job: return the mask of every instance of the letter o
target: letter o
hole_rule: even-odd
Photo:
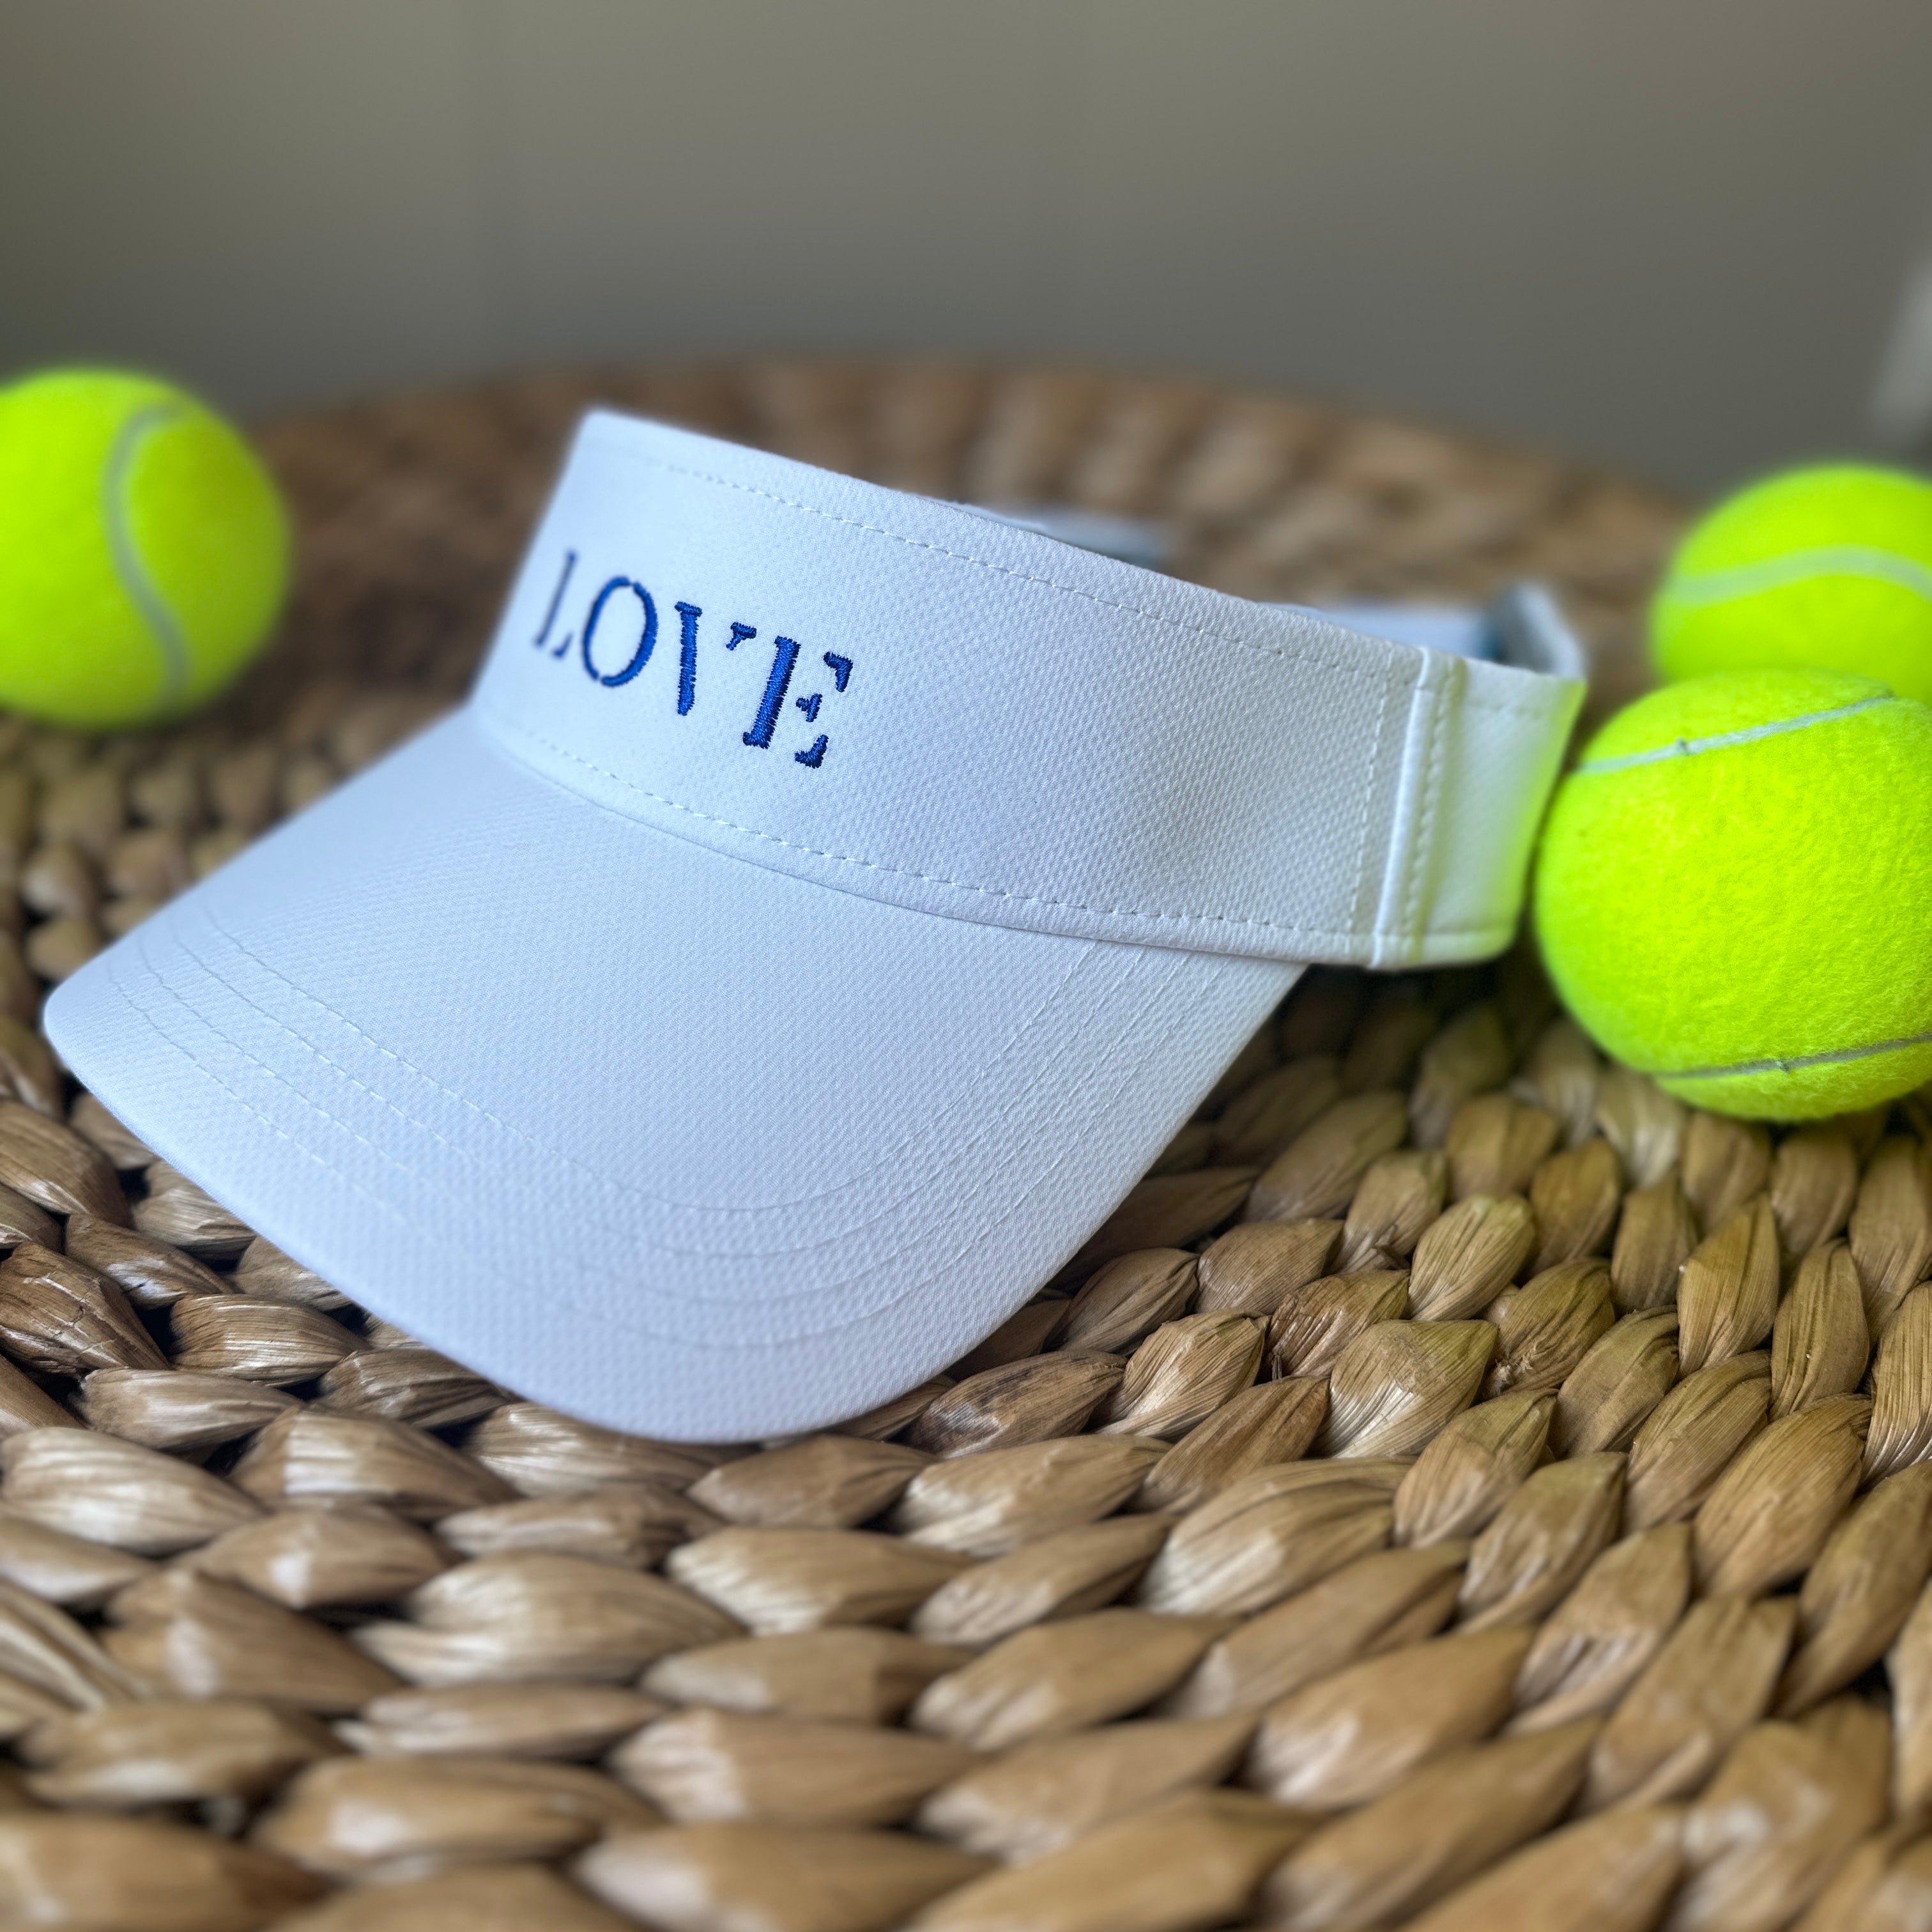
[[[658,626],[657,610],[648,590],[634,580],[620,575],[611,578],[599,589],[586,616],[581,635],[581,657],[586,674],[607,688],[622,686],[634,679],[649,661],[655,646]],[[592,645],[595,630],[608,601],[617,592],[627,588],[634,594],[643,608],[643,633],[630,660],[621,670],[609,675],[600,674],[592,658]]]

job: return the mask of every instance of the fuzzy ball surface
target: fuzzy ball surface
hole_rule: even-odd
[[[1865,678],[1820,669],[1726,673],[1666,686],[1627,708],[1598,731],[1556,794],[1538,852],[1534,919],[1552,980],[1570,1010],[1604,1048],[1688,1102],[1722,1112],[1774,1120],[1814,1118],[1874,1105],[1932,1078],[1932,709]]]
[[[152,378],[109,370],[74,368],[46,372],[0,388],[0,704],[75,729],[99,730],[148,724],[180,717],[218,693],[243,668],[269,634],[286,594],[291,550],[288,521],[275,486],[254,452],[235,430],[194,398]]]
[[[1901,470],[1844,464],[1791,470],[1747,488],[1720,504],[1690,530],[1672,560],[1650,611],[1652,652],[1664,677],[1674,680],[1732,670],[1816,666],[1876,678],[1904,696],[1932,703],[1932,484]]]

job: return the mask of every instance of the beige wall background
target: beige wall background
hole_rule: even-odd
[[[0,370],[86,355],[158,365],[250,412],[542,359],[709,350],[828,348],[1054,354],[1260,379],[1520,434],[1695,488],[1797,454],[1866,445],[1874,386],[1932,213],[1932,10],[1925,0],[0,0]],[[1909,404],[1921,376],[1909,328],[1887,380]]]

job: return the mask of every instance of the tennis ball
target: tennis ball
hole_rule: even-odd
[[[276,488],[259,460],[236,430],[193,398],[156,380],[106,370],[47,371],[0,388],[0,704],[81,729],[112,728],[164,721],[189,711],[229,684],[267,637],[283,601],[290,569],[290,530]]]
[[[1652,607],[1652,652],[1664,677],[1676,679],[1732,670],[1816,665],[1879,679],[1902,695],[1932,703],[1932,484],[1900,471],[1867,466],[1840,465],[1795,470],[1748,488],[1717,506],[1691,529],[1674,555]]]
[[[1932,709],[1856,675],[1822,670],[1768,670],[1716,674],[1663,688],[1617,714],[1594,737],[1556,793],[1539,847],[1534,886],[1534,918],[1552,980],[1570,1011],[1605,1049],[1685,1101],[1720,1112],[1776,1119],[1808,1118],[1862,1108],[1904,1092],[1932,1077]]]

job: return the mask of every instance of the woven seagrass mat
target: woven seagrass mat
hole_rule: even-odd
[[[574,415],[602,399],[919,490],[992,502],[1058,501],[1166,519],[1183,572],[1250,595],[1478,598],[1519,575],[1550,580],[1598,656],[1600,706],[1635,681],[1634,615],[1679,514],[1669,502],[1539,455],[1282,398],[1070,371],[764,363],[548,376],[308,415],[265,432],[302,524],[304,576],[284,642],[221,712],[168,735],[92,742],[0,721],[1,962],[0,1610],[0,1922],[120,1932],[655,1928],[687,1932],[1198,1932],[1241,1924],[1467,1932],[1932,1926],[1932,1116],[1920,1102],[1780,1136],[1686,1110],[1591,1050],[1522,954],[1483,972],[1310,975],[1078,1259],[952,1373],[838,1430],[785,1444],[692,1449],[610,1434],[514,1399],[368,1317],[227,1216],[65,1085],[33,1025],[44,982],[460,694]]]

